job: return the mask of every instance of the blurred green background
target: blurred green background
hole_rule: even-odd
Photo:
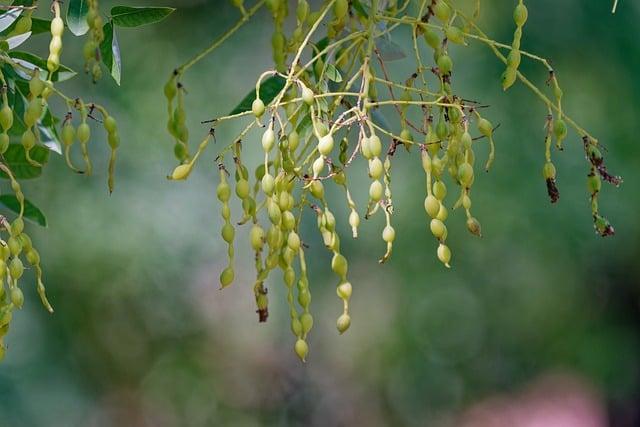
[[[226,250],[219,237],[220,219],[216,195],[215,151],[232,140],[240,124],[220,126],[217,146],[213,146],[188,183],[170,183],[164,178],[174,166],[162,87],[172,69],[203,47],[239,17],[227,1],[184,0],[165,3],[179,9],[162,24],[118,33],[124,62],[122,88],[106,78],[96,87],[84,76],[63,85],[66,93],[102,101],[119,120],[122,137],[115,194],[106,191],[106,143],[92,144],[97,174],[88,179],[71,174],[60,158],[53,158],[42,179],[24,184],[26,194],[48,214],[49,229],[35,231],[34,241],[41,249],[49,295],[56,311],[52,317],[41,308],[34,290],[28,291],[24,310],[14,316],[7,357],[0,367],[0,426],[297,426],[640,426],[640,230],[638,223],[640,164],[640,78],[640,4],[623,0],[616,16],[610,16],[608,1],[542,0],[532,2],[522,47],[552,59],[565,92],[565,110],[602,140],[610,169],[626,179],[620,190],[606,188],[600,201],[603,212],[614,224],[618,235],[604,240],[593,233],[585,185],[586,166],[579,138],[573,133],[564,152],[555,154],[562,200],[550,206],[542,176],[544,107],[520,84],[504,95],[498,83],[502,68],[485,46],[453,47],[459,91],[492,106],[486,115],[501,126],[497,134],[497,158],[493,171],[476,179],[473,210],[484,226],[482,240],[467,235],[462,213],[456,212],[448,221],[454,260],[450,272],[438,263],[422,206],[424,183],[419,161],[403,152],[395,157],[394,182],[397,239],[392,260],[382,267],[376,261],[383,252],[380,218],[364,224],[359,241],[342,240],[351,262],[353,327],[342,337],[335,330],[335,319],[341,310],[327,254],[317,238],[313,219],[306,224],[315,322],[308,363],[301,365],[293,353],[283,286],[276,275],[270,281],[271,319],[259,325],[254,311],[252,258],[244,229],[237,243],[237,282],[223,293],[218,290],[218,275],[226,261]],[[185,77],[190,128],[195,141],[207,131],[198,121],[225,114],[245,95],[263,69],[271,68],[271,19],[264,13]],[[483,11],[482,26],[498,40],[511,41],[513,1],[488,2]],[[62,62],[81,70],[81,41],[66,37]],[[329,189],[344,234],[347,212],[339,190]],[[527,63],[523,70],[541,85],[547,77],[543,68]],[[410,60],[392,64],[403,80],[412,70]],[[364,171],[356,196],[362,205],[366,179]],[[406,32],[395,35],[397,44],[407,45]],[[45,55],[46,35],[38,49]],[[103,10],[116,3],[101,0]]]

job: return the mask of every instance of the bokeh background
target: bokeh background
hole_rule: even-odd
[[[565,110],[602,139],[610,168],[626,179],[620,190],[605,188],[601,208],[616,226],[617,236],[605,240],[594,235],[585,187],[586,166],[578,135],[572,135],[564,152],[556,154],[562,201],[550,206],[541,175],[545,108],[520,84],[504,95],[499,86],[501,66],[483,45],[452,49],[459,73],[456,83],[466,95],[491,105],[488,116],[501,126],[496,136],[498,153],[494,170],[476,179],[474,211],[483,224],[483,239],[468,236],[461,212],[449,217],[454,269],[448,271],[438,262],[422,206],[424,190],[419,161],[403,152],[396,156],[394,174],[397,240],[393,259],[382,267],[376,261],[385,248],[379,239],[380,219],[364,223],[359,241],[342,240],[351,263],[353,325],[344,337],[335,332],[335,318],[340,312],[328,256],[315,235],[314,220],[306,224],[315,320],[308,363],[302,365],[293,354],[283,287],[277,275],[270,279],[271,319],[259,325],[253,307],[251,252],[237,249],[237,283],[223,292],[218,291],[218,274],[226,262],[215,190],[214,152],[232,139],[239,125],[220,126],[217,141],[188,183],[170,183],[164,177],[173,168],[172,145],[165,131],[166,113],[162,87],[169,73],[239,17],[227,1],[184,0],[164,3],[179,10],[162,24],[118,33],[124,62],[122,88],[106,78],[95,87],[83,76],[63,85],[66,92],[102,101],[120,121],[122,139],[115,194],[107,195],[105,170],[107,155],[101,140],[92,147],[98,173],[89,179],[76,176],[55,155],[41,180],[25,183],[27,195],[48,214],[49,229],[34,231],[43,258],[48,291],[57,312],[51,317],[41,307],[34,291],[28,291],[25,309],[14,317],[6,360],[0,365],[0,426],[296,426],[640,426],[640,228],[638,224],[640,164],[640,78],[640,3],[622,0],[617,15],[610,16],[608,1],[538,0],[532,5],[522,47],[551,58],[566,92]],[[223,47],[186,75],[189,122],[194,140],[207,131],[198,122],[228,112],[250,89],[260,71],[270,67],[270,18],[263,12]],[[482,24],[495,39],[510,41],[512,1],[486,3]],[[65,37],[64,63],[81,70],[81,42]],[[547,75],[536,64],[525,64],[523,69],[542,85]],[[403,80],[411,70],[411,61],[392,64]],[[347,208],[336,208],[344,233]],[[246,229],[239,237],[238,248],[248,248]],[[339,190],[331,189],[336,206],[343,204]],[[364,171],[357,200],[366,196]],[[406,33],[398,32],[395,42],[406,45]],[[46,54],[46,35],[38,47]],[[105,10],[114,2],[100,1]]]

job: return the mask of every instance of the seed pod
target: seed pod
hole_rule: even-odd
[[[320,138],[318,145],[318,151],[324,156],[328,156],[331,152],[333,150],[334,144],[334,140],[331,134],[328,134]]]
[[[379,157],[382,151],[382,144],[380,139],[377,135],[373,134],[368,140],[368,145],[369,153],[370,151],[372,157]]]
[[[430,229],[432,233],[437,239],[441,240],[445,240],[447,236],[447,229],[445,225],[441,220],[435,218],[431,220],[430,225]]]
[[[264,103],[261,99],[257,98],[259,99],[254,100],[252,104],[252,112],[256,118],[260,118],[264,115],[265,111],[265,107]]]
[[[487,137],[491,137],[493,133],[493,126],[489,120],[482,118],[480,118],[478,122],[478,129],[483,136]]]
[[[262,145],[265,152],[267,153],[271,151],[275,143],[276,138],[275,137],[275,133],[272,127],[269,127],[265,132],[263,135],[262,140]]]
[[[433,12],[436,17],[443,23],[447,23],[451,16],[451,9],[444,0],[439,0],[433,7]]]
[[[337,328],[340,334],[342,334],[347,331],[350,326],[351,322],[351,319],[349,315],[345,313],[340,316],[337,321]]]
[[[222,272],[220,276],[220,279],[221,287],[224,288],[232,284],[235,275],[232,267],[226,267]]]
[[[20,310],[23,306],[24,302],[24,297],[23,292],[17,287],[15,287],[11,289],[11,301],[14,306]]]
[[[9,274],[13,280],[19,280],[22,276],[24,272],[24,267],[22,262],[19,257],[15,256],[11,259],[11,260],[9,264]]]
[[[482,237],[481,229],[481,225],[477,219],[473,217],[469,217],[466,222],[467,228],[471,234],[475,235],[479,237]]]
[[[428,195],[426,198],[424,203],[425,209],[427,213],[430,217],[435,218],[438,214],[440,210],[441,204],[439,200],[435,197],[432,195]]]
[[[380,181],[376,180],[371,183],[369,191],[369,195],[370,199],[374,202],[378,202],[382,198],[384,190],[382,185]]]
[[[448,40],[452,42],[457,44],[464,45],[466,44],[463,31],[459,28],[455,26],[451,25],[452,26],[448,26],[445,33]]]
[[[453,68],[453,62],[450,57],[446,54],[443,54],[438,58],[437,63],[438,67],[442,75],[450,75]]]
[[[13,123],[13,112],[11,108],[7,105],[5,104],[0,111],[0,126],[2,126],[2,129],[6,131],[10,129],[12,127]]]
[[[437,254],[440,261],[448,268],[450,268],[449,261],[450,263],[451,257],[451,252],[449,248],[449,247],[444,244],[440,244],[437,250]]]
[[[437,32],[434,30],[428,27],[424,27],[423,30],[423,36],[425,41],[430,47],[434,49],[438,49],[440,47],[441,43],[440,39]]]
[[[517,26],[520,27],[524,26],[527,20],[528,16],[528,11],[526,6],[521,2],[521,3],[517,5],[514,11],[514,20]]]
[[[192,165],[193,164],[189,163],[187,164],[183,164],[176,167],[172,173],[170,177],[170,179],[175,180],[186,180],[190,174],[192,170]]]
[[[302,339],[298,339],[295,344],[294,348],[295,352],[302,362],[305,362],[308,354],[309,350],[307,343]]]

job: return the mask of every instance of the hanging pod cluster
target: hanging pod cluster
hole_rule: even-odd
[[[64,39],[68,33],[79,37],[89,32],[83,51],[88,73],[92,74],[94,81],[100,77],[102,65],[107,65],[105,54],[110,50],[104,48],[105,30],[116,24],[131,27],[159,21],[174,10],[166,8],[136,8],[136,22],[125,20],[131,10],[126,7],[114,8],[107,24],[98,8],[98,0],[65,0],[66,17],[62,17],[62,1],[4,1],[0,8],[0,178],[10,183],[12,191],[3,195],[0,217],[0,360],[4,355],[6,343],[3,339],[7,334],[13,314],[23,306],[23,273],[30,269],[35,275],[37,291],[46,309],[52,313],[52,307],[46,299],[39,254],[27,233],[28,220],[45,226],[46,216],[32,201],[24,197],[19,181],[39,177],[53,153],[63,153],[69,167],[75,172],[90,175],[93,169],[89,149],[90,141],[94,139],[96,128],[104,128],[104,139],[110,150],[107,174],[108,191],[113,191],[117,151],[120,141],[117,122],[102,105],[83,101],[82,97],[65,95],[59,83],[74,77],[77,73],[61,63]],[[41,59],[35,52],[15,50],[19,46],[23,49],[27,41],[40,35],[50,37],[48,55]],[[67,110],[58,116],[52,107],[55,97],[66,106]],[[111,28],[109,43],[116,38]],[[83,165],[76,168],[75,161],[81,161]],[[79,146],[78,152],[74,153],[73,146]],[[50,31],[40,31],[45,25]]]
[[[223,221],[221,234],[228,247],[228,264],[219,276],[222,289],[234,282],[235,225],[250,225],[250,246],[255,255],[256,277],[253,289],[259,322],[268,320],[267,278],[275,270],[281,271],[285,287],[296,354],[304,361],[310,351],[306,340],[314,322],[310,310],[311,297],[305,254],[310,250],[300,232],[306,215],[315,216],[318,232],[332,257],[331,265],[342,309],[335,324],[341,334],[351,326],[349,306],[353,290],[346,257],[341,248],[337,222],[348,223],[355,239],[362,219],[384,214],[381,238],[384,249],[380,264],[390,258],[395,240],[392,166],[399,149],[419,159],[425,178],[425,208],[428,232],[435,238],[435,255],[446,268],[452,264],[453,254],[447,242],[451,211],[463,210],[462,222],[471,235],[482,236],[481,223],[472,213],[472,192],[480,171],[489,171],[496,156],[495,127],[485,116],[486,107],[457,90],[455,58],[463,54],[468,43],[482,43],[506,68],[501,79],[496,77],[496,85],[506,90],[518,82],[529,88],[546,109],[545,161],[543,175],[552,203],[559,199],[556,170],[551,160],[552,149],[560,150],[571,127],[582,139],[589,166],[588,186],[595,227],[602,236],[614,233],[612,227],[599,213],[597,202],[602,180],[618,185],[621,180],[607,172],[597,140],[562,111],[562,92],[555,72],[546,60],[521,48],[529,11],[522,0],[518,0],[512,17],[516,27],[511,45],[492,40],[477,24],[482,1],[478,0],[470,11],[449,0],[377,1],[324,0],[316,10],[307,0],[299,0],[291,12],[291,2],[282,0],[232,1],[243,17],[209,47],[173,71],[164,89],[168,104],[168,129],[174,140],[174,153],[179,163],[169,177],[174,180],[186,180],[214,135],[214,128],[229,120],[247,120],[238,137],[216,153],[220,180],[217,190]],[[190,149],[183,76],[190,68],[213,51],[262,9],[266,7],[274,20],[272,46],[275,68],[260,74],[255,88],[231,114],[203,122],[213,127],[193,153]],[[518,69],[522,60],[536,61],[546,69],[549,89],[537,87]],[[327,185],[342,189],[349,214],[346,218],[337,217],[324,192]],[[358,206],[347,181],[354,175],[368,175],[367,205]],[[411,29],[410,52],[405,52],[390,40],[395,30],[402,27]],[[410,76],[392,75],[386,63],[399,59],[412,62],[414,69]],[[243,151],[260,151],[264,160],[251,167],[243,161]],[[234,222],[229,200],[235,195],[243,208]],[[362,162],[366,165],[363,171],[354,166]],[[254,138],[256,127],[262,136]],[[478,166],[480,156],[487,160]]]

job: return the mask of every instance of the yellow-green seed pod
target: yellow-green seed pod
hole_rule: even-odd
[[[444,223],[440,220],[436,218],[435,218],[431,220],[430,225],[430,229],[432,233],[437,239],[442,240],[446,239],[447,231],[447,229]]]
[[[334,144],[334,140],[331,134],[328,134],[320,138],[318,145],[318,151],[324,156],[328,156],[331,152],[333,150]]]
[[[295,344],[294,348],[295,352],[302,362],[305,362],[308,354],[309,350],[307,343],[302,339],[298,339]]]
[[[377,135],[373,135],[369,138],[368,143],[368,147],[370,152],[373,157],[379,157],[381,153],[382,149],[382,144],[380,139]]]
[[[14,287],[11,291],[11,301],[14,306],[19,309],[23,308],[24,301],[24,297],[23,293],[18,287]]]
[[[382,185],[380,181],[376,180],[371,183],[369,191],[369,195],[370,199],[374,202],[377,202],[382,199],[383,194],[384,190]]]
[[[438,19],[444,23],[448,22],[451,16],[451,8],[443,0],[439,0],[433,7],[433,13]]]
[[[528,11],[526,6],[522,3],[521,3],[516,6],[516,7],[514,11],[514,20],[517,26],[520,27],[524,26],[527,20],[528,16]]]
[[[444,54],[438,58],[437,63],[439,69],[442,75],[446,75],[450,74],[453,68],[453,61],[448,55]]]
[[[447,28],[445,33],[448,40],[452,42],[453,43],[464,45],[466,44],[463,31],[459,28],[455,26],[452,25]]]
[[[440,210],[441,204],[439,200],[434,196],[432,195],[428,195],[425,199],[424,206],[427,213],[430,217],[435,218],[438,214]]]
[[[234,271],[232,267],[226,267],[222,272],[220,276],[220,279],[221,287],[224,288],[230,285],[233,281],[235,276]]]
[[[478,129],[483,136],[487,137],[491,137],[493,133],[493,126],[489,120],[482,118],[478,121]]]
[[[440,261],[448,268],[450,268],[451,252],[451,251],[448,246],[444,244],[440,244],[437,250],[437,254]]]
[[[257,98],[259,99],[254,100],[252,104],[252,112],[256,118],[260,118],[264,115],[265,111],[265,107],[264,103],[261,99]]]
[[[13,112],[11,108],[7,105],[4,105],[0,111],[0,126],[6,131],[12,127],[13,123]]]
[[[392,243],[395,239],[396,235],[395,231],[393,227],[389,225],[388,225],[383,229],[382,236],[383,240],[387,243]]]
[[[262,145],[265,152],[269,153],[275,144],[276,139],[274,130],[270,127],[264,132],[262,139]]]
[[[351,298],[352,294],[352,286],[350,282],[345,281],[339,284],[336,290],[338,297],[346,301],[347,301]]]
[[[17,280],[21,278],[24,272],[24,267],[22,262],[19,257],[15,256],[16,257],[12,258],[9,264],[9,275],[10,275],[12,279]]]
[[[175,180],[186,180],[190,174],[192,170],[192,165],[193,164],[189,163],[187,164],[183,164],[176,167],[172,173],[170,179]]]
[[[342,334],[348,330],[350,326],[351,322],[351,319],[349,315],[345,313],[340,316],[337,321],[337,328],[340,334]]]

